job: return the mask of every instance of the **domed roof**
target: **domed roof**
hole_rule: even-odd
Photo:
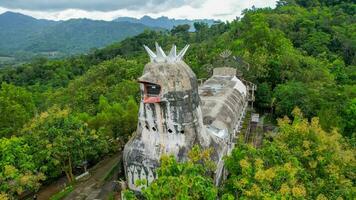
[[[195,89],[197,89],[197,82],[196,77],[194,73],[190,68],[182,59],[187,50],[190,45],[186,45],[180,53],[176,56],[176,47],[174,44],[169,55],[167,57],[161,47],[156,43],[156,48],[157,54],[153,53],[146,45],[145,47],[151,59],[151,62],[145,65],[144,71],[142,76],[137,81],[144,83],[148,83],[160,85],[162,89],[162,93],[181,91],[185,91]]]

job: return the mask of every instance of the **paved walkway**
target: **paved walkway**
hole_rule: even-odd
[[[51,184],[47,186],[42,187],[38,193],[37,194],[37,199],[40,200],[48,200],[50,197],[59,192],[64,188],[67,183],[67,181],[66,177],[61,177],[60,179]]]
[[[110,192],[113,191],[113,185],[112,181],[104,181],[105,178],[110,172],[121,160],[122,156],[122,152],[119,152],[111,156],[105,158],[93,167],[94,168],[89,169],[90,176],[87,180],[77,183],[73,192],[68,195],[64,200],[73,200],[77,199],[84,200],[82,199],[88,200],[101,199],[105,200]],[[37,200],[48,200],[50,197],[59,192],[67,185],[67,181],[65,177],[62,177],[55,182],[49,185],[42,188],[37,194]]]
[[[121,158],[121,152],[120,152],[99,162],[96,166],[89,170],[90,176],[87,180],[81,182],[76,185],[74,191],[67,196],[64,200],[101,200],[105,200],[109,194],[113,190],[107,189],[108,185],[112,185],[111,181],[107,182],[104,179],[113,168],[120,162]]]

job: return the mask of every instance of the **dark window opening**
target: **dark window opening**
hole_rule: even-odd
[[[168,129],[168,132],[170,133],[174,132],[170,129]]]
[[[145,127],[148,131],[149,129],[148,125],[147,124]]]
[[[160,85],[150,83],[146,83],[145,86],[146,90],[145,94],[146,92],[147,97],[157,97],[160,93],[161,89]]]
[[[151,129],[154,131],[156,131],[156,128],[154,127]]]
[[[183,134],[184,134],[184,130],[181,130],[180,133]]]
[[[160,100],[161,87],[160,85],[147,82],[142,82],[140,83],[144,84],[144,92],[143,99],[144,103],[158,103],[162,100]]]

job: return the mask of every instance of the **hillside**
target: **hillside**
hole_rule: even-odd
[[[60,21],[40,20],[24,15],[17,13],[7,12],[0,15],[0,55],[20,57],[22,56],[39,55],[57,57],[67,55],[87,52],[92,48],[100,48],[114,42],[120,41],[130,36],[137,35],[147,29],[158,29],[153,27],[149,27],[138,23],[122,22],[115,22],[99,21],[84,19],[76,19],[65,21]]]
[[[36,19],[19,13],[10,12],[6,12],[0,15],[0,58],[0,66],[5,63],[10,63],[17,60],[28,60],[35,56],[40,56],[56,58],[80,53],[84,53],[94,48],[101,48],[114,42],[120,41],[130,36],[133,36],[143,32],[145,30],[160,30],[171,29],[176,26],[188,23],[191,27],[190,31],[194,30],[194,22],[203,22],[210,25],[215,22],[212,20],[182,20],[170,19],[166,17],[161,17],[156,19],[146,16],[140,19],[125,17],[119,18],[112,21],[104,21],[84,19],[73,19],[65,21],[56,21]]]
[[[65,175],[69,182],[73,182],[75,174],[85,160],[92,165],[111,152],[119,151],[137,127],[137,104],[140,100],[139,87],[136,81],[149,59],[143,48],[144,43],[152,48],[156,40],[167,52],[175,42],[179,50],[187,44],[192,44],[184,59],[200,79],[211,76],[212,68],[224,66],[237,68],[243,78],[257,84],[256,101],[253,108],[278,129],[272,134],[266,134],[262,146],[258,148],[238,142],[231,154],[225,161],[229,175],[224,183],[218,187],[214,185],[211,175],[213,166],[209,165],[209,151],[194,148],[187,163],[177,163],[173,157],[164,157],[157,181],[145,190],[143,196],[147,199],[215,199],[219,196],[223,199],[354,199],[356,178],[356,37],[355,14],[356,4],[351,1],[307,0],[280,0],[274,9],[269,8],[245,10],[242,18],[228,23],[218,23],[211,26],[200,24],[195,32],[177,28],[169,32],[147,31],[85,54],[57,60],[35,59],[15,68],[11,67],[0,69],[0,153],[0,199],[17,198],[24,190],[36,192],[41,184],[45,184]],[[231,59],[222,59],[220,54],[227,49],[231,51]]]
[[[126,22],[118,22],[96,21],[85,19],[74,19],[71,20],[60,22],[53,26],[47,28],[39,34],[32,36],[32,41],[23,47],[24,51],[43,52],[58,52],[72,54],[87,52],[92,48],[100,48],[105,46],[114,42],[120,41],[130,36],[136,35],[143,32],[145,30],[150,28],[141,24],[137,24]]]
[[[0,15],[0,38],[1,36],[0,45],[0,54],[7,55],[12,54],[17,51],[23,50],[25,46],[31,42],[31,38],[42,33],[46,29],[53,26],[58,23],[53,21],[43,20],[38,20],[34,18],[24,15],[17,13],[7,12]]]

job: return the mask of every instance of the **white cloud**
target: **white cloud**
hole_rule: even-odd
[[[274,7],[276,3],[276,0],[248,0],[250,1],[242,0],[206,0],[202,6],[198,8],[194,8],[189,6],[184,6],[177,8],[171,9],[167,11],[159,13],[162,15],[178,18],[189,18],[193,19],[210,18],[225,20],[232,20],[241,15],[241,11],[247,8],[251,8],[253,6],[260,7],[258,8],[265,7]]]
[[[111,11],[123,9],[140,10],[151,10],[157,12],[172,7],[179,7],[183,5],[200,6],[204,0],[0,0],[0,6],[13,9],[21,9],[41,11],[55,11],[69,9],[78,9],[92,11],[96,10],[99,11]]]
[[[184,18],[195,19],[210,18],[224,20],[232,20],[236,18],[236,16],[240,16],[242,10],[254,6],[258,8],[263,7],[274,7],[276,3],[276,0],[207,0],[199,5],[191,3],[171,8],[166,5],[162,6],[168,9],[151,10],[141,9],[133,9],[125,8],[112,11],[92,11],[77,9],[67,9],[55,11],[39,11],[20,9],[11,9],[0,7],[0,13],[7,11],[19,12],[37,18],[55,20],[65,20],[75,18],[85,18],[101,20],[111,20],[121,16],[126,16],[138,18],[147,15],[154,17],[166,16],[172,18]],[[193,1],[197,3],[202,1]]]

